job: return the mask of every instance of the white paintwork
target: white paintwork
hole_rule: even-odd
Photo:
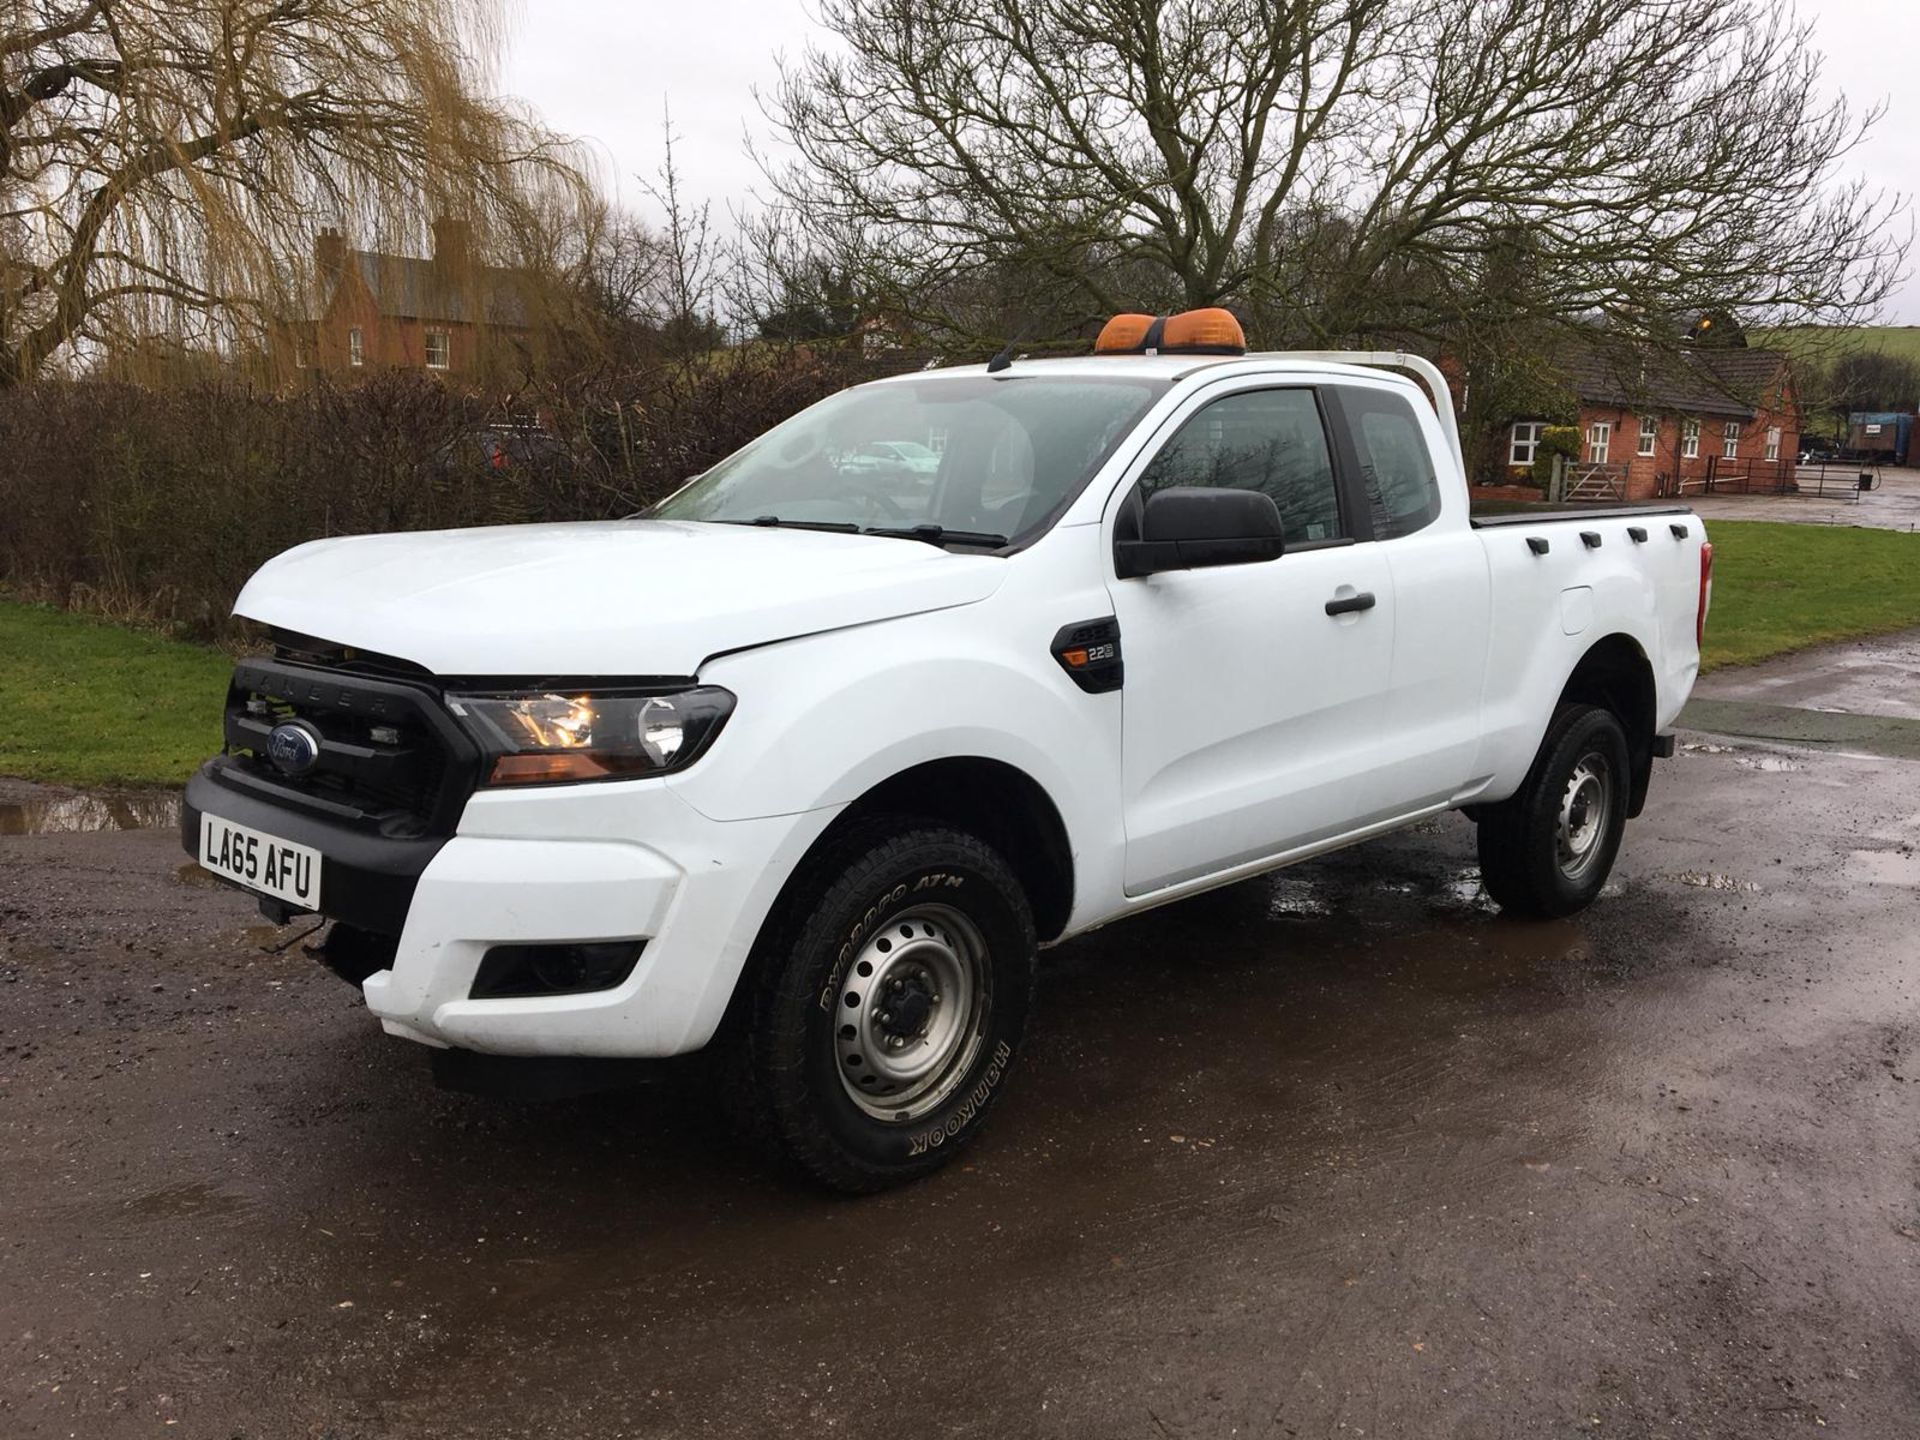
[[[978,601],[1000,583],[1006,567],[987,557],[948,554],[920,542],[791,530],[653,521],[610,521],[352,537],[309,542],[271,561],[251,579],[236,601],[235,613],[329,641],[407,659],[443,675],[689,675],[709,656],[729,649]]]
[[[1676,718],[1699,668],[1694,626],[1703,525],[1690,515],[1681,540],[1663,516],[1471,529],[1455,437],[1426,404],[1417,405],[1444,491],[1440,518],[1405,539],[1291,553],[1272,563],[1117,580],[1112,562],[1114,513],[1140,468],[1192,409],[1235,387],[1336,381],[1422,395],[1409,379],[1326,357],[1254,356],[1230,359],[1100,357],[1044,363],[1063,373],[1108,373],[1122,364],[1176,379],[1051,530],[1018,554],[954,555],[921,543],[788,530],[642,522],[525,527],[317,542],[272,561],[242,592],[239,614],[458,675],[695,675],[738,696],[737,710],[706,756],[666,780],[480,792],[419,885],[394,967],[367,981],[367,1001],[393,1032],[429,1043],[516,1054],[669,1055],[709,1040],[780,888],[835,816],[879,783],[921,762],[973,756],[1019,769],[1051,799],[1069,838],[1075,873],[1067,935],[1520,786],[1568,677],[1593,643],[1624,634],[1651,662],[1661,729]],[[488,943],[646,937],[635,975],[611,993],[530,1000],[463,999]],[[1083,694],[1047,653],[1061,626],[1113,614],[1120,619],[1128,675],[1119,693]],[[1328,618],[1323,602],[1352,588],[1376,594],[1373,611]],[[1529,551],[1529,533],[1552,538],[1549,555]],[[1601,548],[1582,546],[1579,529],[1601,531]],[[1422,373],[1447,411],[1444,380]]]

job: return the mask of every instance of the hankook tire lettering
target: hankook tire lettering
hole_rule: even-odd
[[[949,1138],[953,1138],[976,1117],[1001,1079],[1012,1050],[1006,1041],[997,1043],[990,1063],[982,1077],[955,1111],[943,1123],[909,1139],[909,1157],[918,1156],[942,1145]]]

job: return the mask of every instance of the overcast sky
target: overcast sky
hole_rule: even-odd
[[[624,199],[640,204],[633,176],[655,172],[660,162],[662,110],[671,106],[682,174],[695,194],[715,200],[716,212],[749,196],[760,177],[744,148],[749,132],[764,139],[767,131],[753,92],[772,88],[779,54],[798,55],[813,31],[800,0],[706,0],[669,5],[650,0],[532,0],[522,7],[506,60],[503,88],[533,104],[554,128],[590,142]],[[1826,82],[1861,108],[1885,101],[1889,112],[1852,166],[1877,184],[1911,195],[1920,191],[1920,13],[1913,0],[1802,0],[1802,11],[1814,19],[1828,61]],[[1911,278],[1886,317],[1896,323],[1920,324],[1920,281]]]

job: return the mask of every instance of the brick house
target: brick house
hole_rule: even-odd
[[[1581,448],[1576,465],[1606,468],[1624,498],[1637,500],[1701,490],[1711,482],[1750,488],[1778,488],[1790,483],[1801,432],[1801,409],[1791,363],[1785,353],[1760,349],[1700,347],[1675,353],[1657,352],[1628,356],[1591,350],[1563,356],[1555,366],[1576,405]],[[1535,460],[1542,431],[1554,421],[1518,416],[1506,431],[1505,444],[1508,473],[1520,480]]]
[[[372,367],[401,367],[468,376],[496,361],[526,357],[536,343],[531,289],[523,272],[478,263],[472,255],[470,226],[446,217],[433,223],[434,254],[422,258],[351,249],[339,229],[322,228],[314,245],[315,292],[310,316],[287,324],[275,342],[276,359],[296,369],[346,373]]]

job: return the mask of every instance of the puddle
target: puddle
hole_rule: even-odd
[[[1282,919],[1325,918],[1333,913],[1333,907],[1323,896],[1319,886],[1310,878],[1283,873],[1275,878],[1271,885],[1268,907],[1268,918]]]
[[[80,794],[50,799],[0,804],[0,836],[71,834],[176,827],[180,821],[181,799],[175,795],[111,796]]]
[[[1706,754],[1722,754],[1735,753],[1740,747],[1708,742],[1684,743],[1681,748],[1684,752]]]
[[[1669,877],[1684,885],[1720,891],[1729,891],[1749,893],[1760,893],[1762,888],[1757,882],[1743,881],[1725,874],[1697,872],[1681,872]]]
[[[1767,772],[1795,772],[1805,768],[1800,764],[1775,755],[1763,755],[1752,757],[1743,757],[1736,759],[1735,764],[1743,768]]]
[[[1457,907],[1480,913],[1497,914],[1499,907],[1485,891],[1478,866],[1460,870],[1437,886],[1436,897],[1444,907]]]

